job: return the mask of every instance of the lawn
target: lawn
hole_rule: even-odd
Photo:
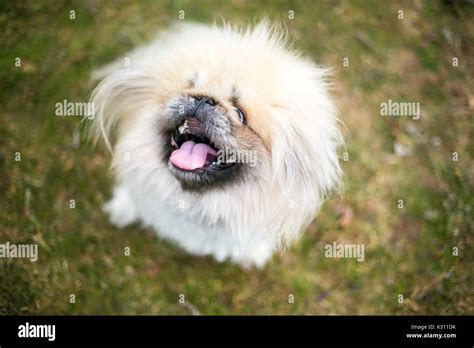
[[[36,263],[26,259],[0,259],[0,314],[449,314],[474,314],[474,196],[473,139],[474,121],[474,6],[466,1],[233,1],[50,1],[1,2],[0,7],[0,198],[0,243],[38,243],[40,257]],[[345,175],[342,192],[326,202],[321,212],[294,248],[276,255],[264,268],[245,271],[229,263],[216,263],[210,258],[196,258],[157,238],[153,231],[140,229],[137,225],[120,230],[109,224],[100,207],[110,197],[113,180],[108,170],[110,157],[105,148],[86,142],[80,117],[56,117],[55,104],[64,100],[86,102],[93,87],[90,72],[152,38],[155,32],[177,20],[207,22],[221,19],[242,24],[251,23],[265,16],[283,22],[296,47],[320,64],[334,68],[333,94],[345,124],[346,149],[340,152]],[[324,246],[333,242],[365,245],[365,260],[326,258]],[[381,104],[389,100],[420,103],[421,118],[381,116]]]

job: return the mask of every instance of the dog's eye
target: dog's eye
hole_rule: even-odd
[[[241,123],[246,123],[245,113],[243,111],[240,107],[236,107],[236,111],[238,116]]]

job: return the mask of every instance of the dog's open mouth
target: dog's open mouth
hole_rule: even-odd
[[[177,127],[171,132],[171,145],[172,151],[169,159],[172,165],[179,170],[199,172],[208,171],[216,172],[225,170],[235,165],[235,162],[224,162],[219,158],[220,150],[215,144],[213,144],[207,136],[201,122],[196,117],[188,117]]]

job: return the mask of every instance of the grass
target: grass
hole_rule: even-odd
[[[98,2],[94,1],[60,2],[31,1],[0,4],[0,28],[2,48],[0,76],[0,242],[39,244],[39,261],[0,258],[0,314],[426,314],[474,314],[473,186],[474,46],[473,7],[466,2],[456,2],[302,1],[237,1]],[[54,116],[54,104],[65,100],[86,101],[93,87],[89,81],[91,71],[152,38],[154,32],[177,20],[180,9],[185,11],[186,20],[209,22],[220,18],[244,24],[266,16],[284,21],[297,47],[321,64],[335,67],[334,96],[345,122],[348,160],[343,162],[345,174],[344,193],[329,200],[303,237],[290,251],[276,256],[263,270],[244,271],[228,263],[219,264],[208,258],[195,258],[158,239],[152,231],[133,226],[121,231],[112,227],[99,208],[110,196],[112,181],[107,169],[109,160],[106,150],[94,148],[77,137],[79,118]],[[380,103],[390,100],[420,102],[422,119],[380,117]],[[324,258],[324,244],[337,243],[364,243],[366,251],[365,261]],[[180,293],[185,295],[186,305],[178,303]],[[15,67],[15,57],[21,57],[21,67]],[[343,67],[343,57],[349,57],[349,67]],[[125,247],[130,247],[131,256],[123,256]],[[290,9],[296,14],[293,20],[287,19]],[[404,209],[397,208],[399,198],[404,201]],[[75,10],[76,19],[69,19],[70,10]],[[397,19],[398,10],[403,10],[404,19]],[[452,58],[457,57],[460,65],[453,67]],[[459,248],[459,256],[453,256],[453,247]],[[75,199],[75,209],[70,209],[70,199]],[[15,161],[16,152],[21,153],[21,161]],[[454,151],[459,155],[458,161],[452,161]],[[75,294],[75,303],[70,302],[70,294]],[[398,302],[398,294],[403,294],[403,303]],[[294,293],[294,304],[287,300]]]

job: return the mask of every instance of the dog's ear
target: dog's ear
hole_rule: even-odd
[[[154,88],[156,85],[156,80],[152,77],[143,73],[139,69],[127,67],[118,67],[117,64],[111,64],[93,73],[92,79],[103,78],[95,88],[90,99],[95,111],[91,118],[92,120],[89,132],[90,137],[96,142],[102,138],[111,152],[115,131],[124,118],[132,115],[149,106],[149,102],[154,100]]]
[[[340,166],[338,153],[343,143],[343,139],[339,129],[340,123],[337,110],[327,92],[327,85],[325,81],[327,72],[321,69],[313,67],[308,67],[307,74],[315,75],[313,80],[302,79],[300,85],[288,96],[288,100],[293,100],[287,109],[280,109],[274,116],[272,139],[272,163],[273,181],[277,183],[287,204],[297,209],[297,213],[291,215],[295,218],[300,213],[300,220],[293,223],[298,226],[306,226],[318,211],[325,198],[334,191],[339,189],[342,173]],[[292,241],[297,233],[285,232],[285,239]]]

